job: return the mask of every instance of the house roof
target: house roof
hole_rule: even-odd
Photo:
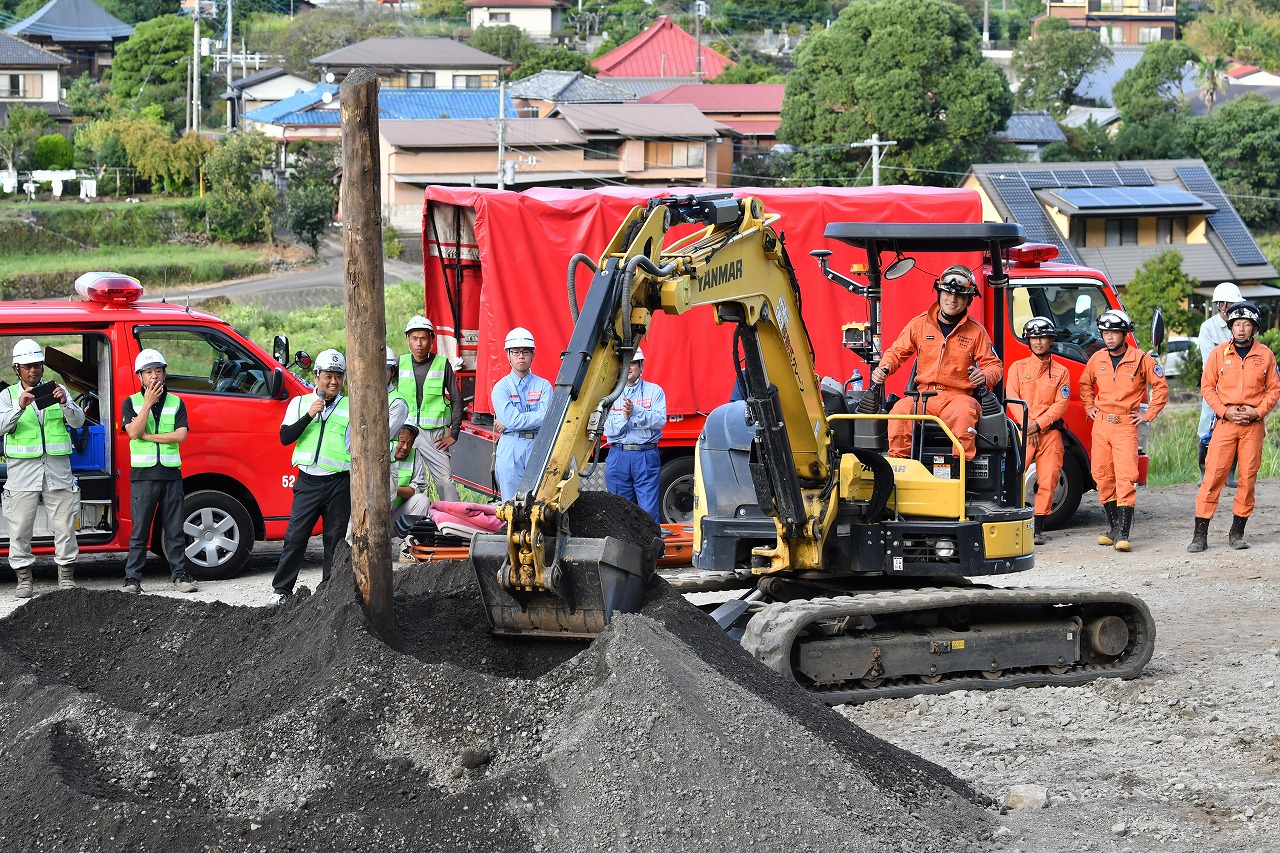
[[[12,35],[45,37],[56,43],[108,43],[118,39],[125,39],[133,34],[134,28],[108,13],[91,0],[49,0],[49,2],[29,17],[5,29],[6,33]]]
[[[507,91],[512,98],[549,101],[555,103],[620,102],[633,100],[637,97],[631,92],[579,72],[559,70],[544,70],[509,84]]]
[[[0,126],[4,126],[7,122],[7,114],[10,108],[16,104],[23,103],[44,112],[56,120],[70,120],[71,112],[69,105],[61,102],[37,101],[26,102],[16,101],[5,101],[0,103]]]
[[[670,15],[660,15],[653,25],[635,37],[598,58],[593,63],[602,77],[628,76],[668,77],[695,75],[696,71],[698,52],[701,51],[703,79],[714,79],[726,68],[737,64],[728,58],[704,45],[699,45],[694,37],[676,25]]]
[[[467,0],[463,6],[467,8],[475,8],[480,7],[498,10],[509,8],[567,8],[569,4],[560,0]]]
[[[743,137],[776,137],[781,124],[781,119],[763,120],[741,120],[729,118],[722,118],[718,120]]]
[[[707,118],[695,106],[684,104],[629,104],[558,105],[551,115],[565,118],[580,133],[590,136],[614,136],[624,138],[692,138],[705,139],[719,136],[724,126]]]
[[[7,34],[0,33],[0,67],[11,68],[24,68],[55,67],[70,64],[70,60]]]
[[[1076,90],[1077,97],[1084,100],[1092,100],[1097,103],[1114,104],[1112,91],[1125,72],[1135,67],[1143,54],[1146,47],[1124,46],[1112,47],[1112,57],[1110,62],[1099,66],[1085,76]],[[1196,92],[1195,70],[1189,64],[1181,85],[1181,92]]]
[[[379,92],[379,122],[450,118],[496,119],[499,114],[499,89],[400,89],[386,88]],[[340,123],[338,100],[339,86],[332,84],[318,84],[312,89],[245,113],[243,119],[269,124],[286,125],[336,125]],[[514,104],[508,96],[505,107],[506,115],[516,116]],[[331,99],[326,103],[323,96],[327,93]]]
[[[308,79],[301,75],[294,74],[279,66],[274,66],[236,80],[228,84],[233,89],[243,89],[284,76],[293,76],[303,80]],[[313,83],[315,81],[307,81]]]
[[[1066,115],[1061,121],[1061,125],[1077,128],[1086,126],[1091,118],[1099,127],[1105,127],[1119,120],[1120,116],[1119,110],[1113,107],[1086,107],[1073,105],[1068,108]]]
[[[1007,129],[997,132],[996,136],[1009,142],[1019,143],[1046,144],[1059,141],[1066,142],[1066,135],[1048,112],[1015,112],[1009,117]]]
[[[316,66],[342,68],[369,67],[373,69],[421,68],[458,68],[499,69],[512,65],[505,60],[450,39],[440,38],[380,37],[365,40],[312,58],[309,63]]]
[[[497,147],[497,122],[490,120],[462,119],[385,122],[380,124],[379,131],[382,138],[395,147],[405,149],[421,149],[479,147]],[[580,145],[587,141],[567,120],[539,118],[535,119],[513,119],[506,121],[505,144],[512,146],[528,145],[533,146]]]
[[[681,77],[650,77],[608,76],[608,83],[621,89],[632,93],[639,97],[673,88],[680,85],[693,84],[700,84],[701,80],[693,76]]]
[[[744,113],[753,112],[780,113],[785,91],[785,84],[757,84],[686,84],[644,95],[639,98],[640,103],[681,103],[692,104],[704,112],[723,112]]]
[[[974,164],[970,172],[1002,218],[1020,223],[1031,240],[1056,244],[1063,259],[1101,269],[1114,285],[1127,284],[1144,261],[1170,248],[1176,248],[1182,255],[1184,272],[1207,283],[1275,278],[1276,272],[1201,159],[1109,162],[1056,163]],[[1051,206],[1070,216],[1143,215],[1170,215],[1169,203],[1176,197],[1188,203],[1180,209],[1207,213],[1206,243],[1087,247],[1074,245],[1054,224],[1046,209]],[[1062,204],[1061,190],[1092,188],[1103,197],[1115,196],[1115,203],[1084,211],[1072,204]],[[1132,204],[1144,196],[1163,197],[1163,204]]]

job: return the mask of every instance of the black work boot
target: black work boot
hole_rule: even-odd
[[[1129,540],[1131,531],[1134,511],[1134,506],[1117,506],[1117,527],[1113,537],[1115,550],[1129,553],[1131,549]]]
[[[1047,543],[1042,531],[1042,522],[1043,516],[1037,515],[1034,518],[1034,545],[1043,545]]]
[[[1208,445],[1202,442],[1199,445],[1198,462],[1200,477],[1198,484],[1203,483],[1205,475],[1206,462],[1208,449]]]
[[[1118,517],[1116,501],[1109,501],[1102,504],[1108,523],[1108,531],[1098,537],[1097,541],[1099,545],[1109,546],[1114,544],[1117,531]]]
[[[1194,529],[1193,538],[1187,550],[1192,553],[1204,552],[1207,548],[1207,533],[1210,520],[1209,518],[1196,517]]]
[[[1234,515],[1232,526],[1229,532],[1229,544],[1234,549],[1241,550],[1251,548],[1250,544],[1244,539],[1245,526],[1249,517]]]

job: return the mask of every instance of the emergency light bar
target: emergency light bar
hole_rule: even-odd
[[[131,305],[139,300],[143,293],[143,287],[137,279],[123,274],[107,272],[89,272],[79,276],[75,282],[76,292],[87,301],[110,305]]]
[[[1051,244],[1029,242],[1010,248],[1006,250],[1008,260],[1013,262],[1020,266],[1034,266],[1040,263],[1055,260],[1059,255],[1059,248]]]

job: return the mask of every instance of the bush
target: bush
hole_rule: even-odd
[[[77,206],[70,205],[50,210],[41,210],[35,215],[41,227],[90,247],[107,246],[143,247],[164,244],[183,232],[203,230],[203,222],[190,211],[198,206],[196,202],[175,204],[132,204]]]
[[[399,242],[398,235],[395,229],[390,226],[386,226],[383,230],[383,239],[384,257],[392,259],[397,259],[402,256],[404,249],[403,245]]]
[[[39,137],[35,145],[34,154],[37,169],[58,170],[71,169],[74,163],[74,149],[70,141],[60,134],[55,133]]]

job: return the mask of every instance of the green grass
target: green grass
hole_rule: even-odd
[[[64,272],[74,275],[87,271],[104,269],[139,276],[139,272],[162,272],[165,268],[201,270],[212,273],[222,266],[259,263],[263,260],[262,250],[221,246],[200,247],[163,245],[147,247],[105,247],[89,252],[64,252],[34,256],[10,257],[0,256],[0,279],[13,274]],[[217,279],[199,277],[186,279],[190,281],[209,281]]]
[[[1199,478],[1197,429],[1200,415],[1200,403],[1191,403],[1170,405],[1152,422],[1148,451],[1151,460],[1148,478],[1149,486],[1159,486],[1197,482]],[[1268,434],[1264,446],[1260,477],[1280,477],[1280,421],[1280,416],[1268,418]]]

